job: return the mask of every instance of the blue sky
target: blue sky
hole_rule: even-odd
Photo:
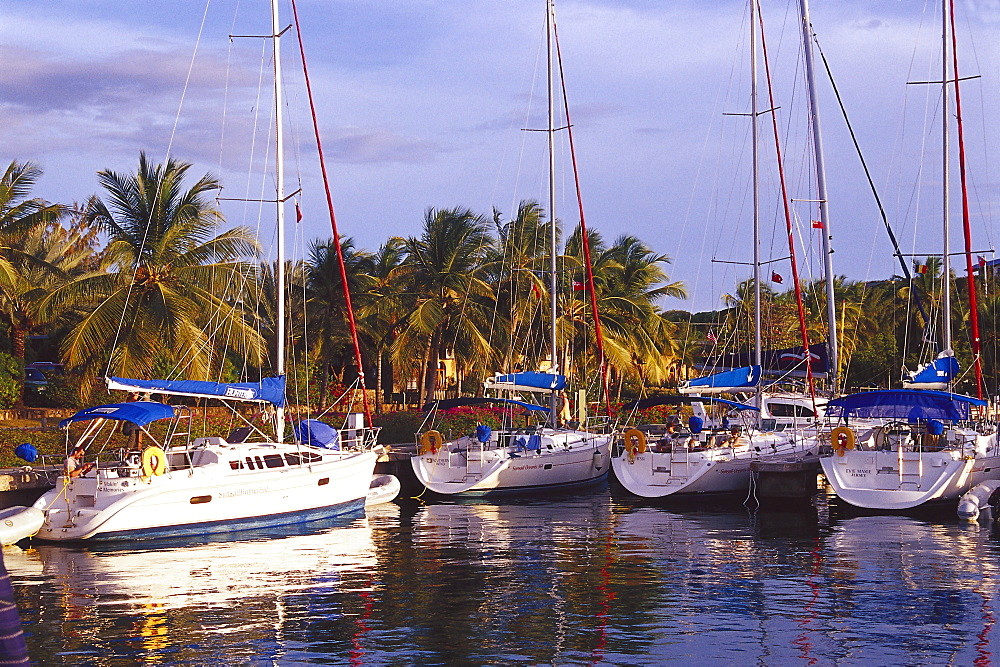
[[[427,207],[462,206],[508,216],[521,198],[545,199],[543,135],[520,131],[543,122],[543,0],[301,0],[299,6],[342,233],[373,250],[391,234],[416,234]],[[6,0],[0,7],[0,47],[5,65],[0,75],[0,159],[36,161],[45,171],[36,194],[60,202],[81,201],[96,191],[98,169],[134,170],[140,149],[161,160],[169,148],[175,156],[221,176],[228,196],[258,195],[265,184],[248,175],[250,165],[268,158],[269,90],[257,91],[262,68],[269,66],[260,40],[226,38],[266,30],[266,8],[261,0],[146,2]],[[558,0],[557,13],[588,222],[608,239],[630,232],[674,259],[670,278],[686,282],[693,298],[666,307],[712,309],[747,269],[711,260],[749,261],[749,122],[726,114],[749,110],[745,1]],[[937,91],[905,82],[939,78],[939,4],[913,1],[813,0],[811,16],[904,252],[937,252],[940,246],[940,112]],[[958,0],[962,75],[983,75],[962,86],[973,200],[975,249],[993,248],[991,208],[998,195],[995,153],[1000,67],[1000,1]],[[888,277],[896,270],[879,218],[825,77],[819,79],[837,272],[855,279]],[[795,0],[763,0],[763,10],[791,199],[812,200]],[[304,217],[299,242],[329,234],[293,40],[285,40],[289,123],[288,172],[292,190],[301,182]],[[787,256],[775,184],[773,148],[768,140],[762,154],[765,259]],[[813,204],[793,203],[806,277],[818,272],[817,236],[809,227]],[[572,178],[561,147],[559,217],[576,223]],[[226,204],[229,222],[265,226],[266,211]],[[787,262],[775,262],[774,271],[788,276]],[[958,216],[952,244],[962,244]],[[769,119],[760,128],[770,137]]]

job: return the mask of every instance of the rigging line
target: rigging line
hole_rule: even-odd
[[[958,64],[957,39],[955,28],[955,9],[954,0],[949,0],[951,32],[953,71],[957,129],[963,222],[971,332],[971,343],[977,388],[977,398],[983,399],[983,382],[980,358],[980,337],[976,288],[972,259],[972,244],[967,182],[966,156]]]
[[[796,259],[795,247],[789,200],[781,151],[778,124],[775,110],[775,104],[773,87],[764,30],[764,25],[762,13],[758,12],[762,53],[771,111],[770,113],[774,138],[774,145],[778,167],[781,195],[787,232],[791,268],[797,307],[810,396],[814,414],[816,413],[815,390],[810,350],[800,283]]]
[[[373,422],[364,380],[365,375],[354,313],[340,239],[323,151],[314,100],[307,66],[303,40],[297,10],[297,1],[292,0],[291,4],[306,86],[307,93],[323,180],[339,271],[342,282],[353,348],[362,392],[366,423],[370,425]]]
[[[598,307],[589,239],[585,218],[573,132],[568,102],[568,98],[560,44],[556,21],[553,15],[552,24],[557,61],[559,68],[559,76],[562,93],[571,161],[580,221],[582,243],[586,267],[587,285],[594,322],[597,348],[598,348],[600,371],[606,409],[611,417],[610,399],[607,372],[607,365],[600,317]]]
[[[128,287],[119,323],[109,352],[108,363],[105,369],[105,376],[109,376],[114,352],[117,348],[125,322],[126,314],[138,273],[149,232],[149,228],[160,197],[161,188],[156,189],[149,216],[146,222],[132,274],[132,280]],[[207,0],[190,60],[177,110],[167,145],[166,158],[168,160],[175,139],[181,113],[190,83],[194,65],[200,46],[206,23],[211,0]]]
[[[862,167],[879,211],[880,216],[894,250],[893,254],[897,257],[905,280],[912,283],[912,276],[893,230],[888,220],[887,215],[870,170],[847,112],[844,102],[834,78],[828,61],[816,35],[813,32],[813,39],[822,60],[832,88]],[[922,301],[918,292],[912,290],[915,304],[923,317],[927,320],[927,315]],[[941,347],[937,345],[939,352]]]

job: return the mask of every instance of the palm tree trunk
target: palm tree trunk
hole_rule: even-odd
[[[437,385],[438,365],[441,354],[441,347],[443,336],[443,328],[439,327],[432,335],[428,353],[428,357],[426,365],[425,380],[424,386],[425,392],[425,402],[430,402],[434,400],[434,395]]]
[[[17,324],[13,324],[11,332],[11,336],[12,352],[13,356],[23,361],[25,358],[25,351],[27,328]]]
[[[381,350],[378,350],[376,354],[376,380],[375,403],[375,410],[376,414],[381,414],[383,411],[384,404],[383,385],[383,354]]]

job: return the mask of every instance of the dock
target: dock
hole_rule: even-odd
[[[765,461],[757,460],[751,462],[750,467],[756,479],[756,496],[761,499],[809,499],[818,492],[818,476],[822,468],[817,456],[809,456]]]

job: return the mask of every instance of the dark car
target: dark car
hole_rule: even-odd
[[[44,391],[48,385],[48,381],[42,372],[35,368],[29,367],[25,369],[25,379],[24,383],[26,388],[30,387],[38,391]]]

